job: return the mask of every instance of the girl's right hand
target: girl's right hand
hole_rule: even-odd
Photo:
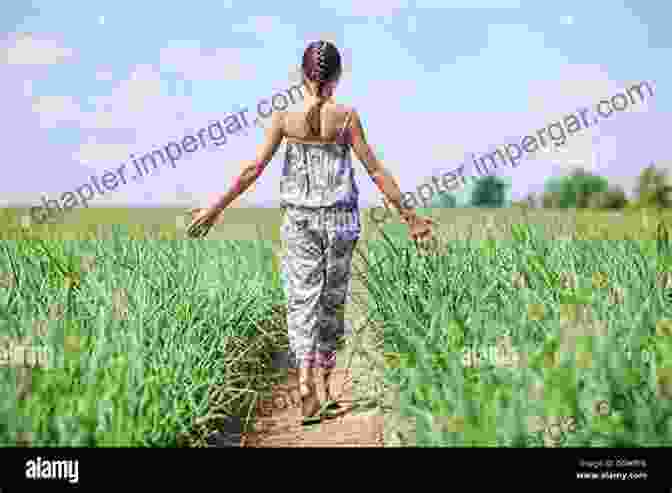
[[[205,209],[198,208],[190,210],[190,213],[192,220],[191,224],[187,227],[187,235],[192,238],[201,238],[206,236],[216,221],[219,215],[217,211],[211,208]]]

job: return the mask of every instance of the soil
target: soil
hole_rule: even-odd
[[[313,425],[305,426],[301,425],[301,413],[298,389],[294,378],[288,377],[287,382],[274,388],[272,400],[260,406],[255,431],[244,435],[242,446],[259,448],[278,447],[383,447],[383,417],[379,413],[363,410],[357,405],[353,389],[353,369],[345,367],[349,359],[345,350],[338,354],[339,367],[332,373],[330,381],[331,396],[338,401],[341,407],[334,417]],[[324,401],[324,389],[318,376],[317,388],[321,401]]]

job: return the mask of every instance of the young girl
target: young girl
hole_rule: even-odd
[[[286,150],[281,185],[281,206],[285,212],[281,230],[285,251],[282,268],[287,283],[288,323],[291,356],[298,374],[304,424],[320,418],[320,410],[339,406],[331,400],[328,381],[334,367],[337,342],[344,334],[344,309],[350,278],[353,253],[361,232],[358,202],[358,191],[351,162],[350,151],[351,147],[369,175],[406,223],[414,241],[430,238],[432,221],[417,216],[413,210],[402,207],[400,190],[394,179],[376,158],[366,139],[360,116],[355,110],[335,103],[332,96],[342,71],[340,54],[332,42],[318,41],[310,44],[304,52],[302,65],[303,81],[308,93],[303,112],[275,112],[264,144],[259,150],[256,160],[247,165],[230,191],[209,208],[192,210],[193,220],[188,229],[189,237],[204,236],[216,221],[220,213],[259,177],[284,139]],[[313,379],[313,368],[321,368],[328,403],[323,407],[317,396]]]

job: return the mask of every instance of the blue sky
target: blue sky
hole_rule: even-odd
[[[324,1],[281,3],[246,1],[203,1],[191,4],[163,1],[129,2],[122,0],[113,3],[66,1],[13,2],[3,8],[0,76],[3,80],[2,103],[6,141],[0,185],[0,205],[39,203],[42,193],[55,199],[137,156],[152,151],[245,107],[254,115],[257,103],[287,89],[307,42],[320,38],[334,41],[343,54],[347,70],[337,90],[335,99],[358,109],[366,126],[370,143],[405,191],[413,191],[433,175],[453,169],[503,144],[527,135],[582,107],[592,107],[640,81],[649,81],[655,95],[568,139],[566,145],[525,158],[518,167],[496,171],[511,183],[513,199],[541,190],[545,180],[579,165],[610,178],[630,192],[641,169],[652,162],[665,169],[672,162],[666,144],[672,101],[669,94],[672,41],[667,23],[672,7],[662,2],[541,2],[502,0],[387,2]],[[253,158],[264,131],[252,126],[220,146],[210,146],[180,160],[175,168],[161,167],[155,174],[124,185],[91,201],[91,205],[120,205],[205,204],[230,187],[245,160]],[[237,206],[272,204],[278,199],[281,155],[280,151],[255,187],[241,198]],[[362,204],[380,202],[380,194],[360,167],[358,171]]]

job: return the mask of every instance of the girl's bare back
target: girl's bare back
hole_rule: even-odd
[[[284,128],[286,137],[295,140],[307,142],[335,142],[338,134],[345,123],[349,109],[343,105],[329,101],[322,106],[321,111],[321,134],[319,138],[311,136],[310,126],[306,121],[306,115],[307,109],[293,112],[288,111],[284,113]]]

